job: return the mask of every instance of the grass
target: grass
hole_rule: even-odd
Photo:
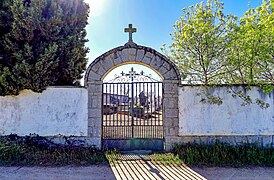
[[[109,164],[112,165],[116,162],[120,160],[119,159],[118,157],[121,155],[119,151],[115,149],[113,150],[106,150],[105,153],[106,159],[107,159]]]
[[[163,163],[161,164],[169,165],[173,164],[174,165],[179,165],[183,164],[183,162],[179,157],[178,155],[174,155],[173,153],[153,153],[142,159],[142,160],[147,161],[155,161]],[[105,153],[107,159],[110,164],[112,164],[116,162],[120,162],[123,159],[121,154],[122,153],[115,149],[113,150],[107,150]]]
[[[179,157],[179,155],[175,155],[172,153],[156,153],[152,155],[151,156],[151,160],[156,161],[158,161],[166,165],[171,165],[171,164],[175,165],[179,165],[183,164],[183,162]]]
[[[0,139],[0,165],[11,166],[16,165],[33,166],[37,165],[42,166],[52,166],[75,165],[88,165],[100,163],[106,163],[107,161],[104,153],[92,147],[65,147],[63,146],[50,148],[50,147],[31,145],[24,142],[12,142],[5,139]]]
[[[257,145],[248,144],[236,146],[232,146],[224,143],[217,142],[211,145],[201,144],[176,144],[172,150],[174,154],[178,155],[181,160],[185,163],[189,165],[202,166],[230,166],[234,167],[249,166],[267,166],[274,167],[274,148],[268,147],[264,148],[256,146]]]
[[[112,151],[100,151],[93,147],[58,146],[53,147],[42,145],[44,146],[39,145],[38,141],[28,141],[20,142],[10,140],[13,138],[6,138],[0,137],[0,165],[9,166],[17,165],[28,166],[53,166],[76,165],[84,165],[113,163],[119,160],[120,153],[116,150]],[[211,145],[201,144],[179,144],[175,145],[170,153],[156,153],[149,156],[149,159],[153,161],[157,161],[167,165],[172,164],[180,165],[184,163],[189,165],[202,166],[230,166],[234,167],[249,166],[267,166],[274,167],[274,148],[269,147],[264,148],[249,144],[238,146],[233,146],[223,143],[217,142]]]

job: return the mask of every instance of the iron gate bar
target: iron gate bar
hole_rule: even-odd
[[[136,73],[133,69],[127,74],[121,72],[122,76],[128,76],[124,79],[119,79],[119,77],[115,77],[115,79],[110,82],[104,82],[102,87],[103,91],[102,104],[102,125],[102,138],[104,147],[109,145],[114,146],[117,142],[117,146],[121,146],[121,143],[127,143],[123,145],[129,147],[128,143],[133,143],[135,148],[136,143],[146,144],[149,143],[156,144],[163,146],[164,131],[163,124],[163,107],[162,100],[163,86],[162,82],[157,81],[149,76],[145,76],[143,72],[140,74]],[[131,140],[136,139],[136,142]],[[141,82],[137,81],[141,79]]]
[[[132,97],[131,103],[131,107],[132,112],[131,112],[133,115],[131,115],[132,124],[131,122],[132,126],[134,126],[134,112],[133,111],[135,110],[132,109],[134,106],[134,86],[133,81],[133,77],[132,75],[131,89],[131,99]],[[132,127],[132,139],[134,136],[133,137],[134,131],[134,130]]]
[[[137,131],[140,135],[145,137],[146,133],[146,129],[142,128],[143,127],[138,125],[148,126],[146,125],[155,125],[150,128],[154,137],[157,137],[158,131],[154,126],[161,125],[162,127],[162,115],[161,108],[162,110],[162,105],[160,101],[161,96],[160,94],[160,90],[162,83],[158,82],[134,82],[132,83],[104,83],[104,105],[103,112],[104,116],[103,121],[103,125],[107,127],[111,126],[114,127],[118,126],[123,128],[121,130],[117,129],[117,128],[107,134],[116,134],[122,131],[122,136],[129,136],[125,134],[129,134],[128,130],[125,126],[126,122],[124,121],[128,120],[127,124],[132,126],[132,127],[136,126],[136,128],[132,128],[130,133],[132,138],[134,138],[134,131],[137,127]],[[137,95],[146,90],[148,96],[146,100],[149,101],[145,105],[149,107],[138,108],[134,109],[135,106],[141,103],[141,99]],[[129,91],[132,97],[128,97],[128,101],[131,103],[129,107],[125,101],[126,93],[121,93],[126,91],[126,85],[133,87],[133,89]],[[128,109],[128,115],[126,113]],[[125,111],[120,111],[123,109]]]
[[[153,123],[152,124],[153,119],[152,112],[152,107],[150,109],[151,119],[150,117],[151,123],[152,125]],[[152,103],[152,93],[150,93],[150,98]],[[150,89],[152,89],[152,84],[150,84]],[[150,105],[152,106],[153,104],[151,103]],[[153,129],[152,132],[154,133]],[[152,128],[153,128],[153,127],[152,126]]]

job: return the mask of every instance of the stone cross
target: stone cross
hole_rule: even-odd
[[[132,24],[129,24],[128,28],[126,28],[125,27],[124,32],[128,32],[129,34],[129,42],[128,40],[129,43],[133,43],[132,34],[138,31],[137,30],[137,29],[132,27]]]

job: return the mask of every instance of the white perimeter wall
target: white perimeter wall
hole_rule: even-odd
[[[22,136],[34,133],[43,136],[65,135],[66,136],[88,136],[88,93],[86,89],[82,88],[71,88],[51,87],[41,93],[37,93],[27,90],[23,91],[17,96],[10,96],[0,97],[0,135],[8,135],[12,133]],[[186,86],[184,87],[179,87],[179,135],[184,136],[199,135],[197,136],[207,135],[274,135],[274,92],[268,95],[263,94],[258,88],[253,88],[249,91],[247,91],[247,95],[251,96],[254,101],[258,98],[270,104],[270,108],[262,109],[256,104],[241,106],[242,101],[239,97],[233,98],[231,94],[226,92],[230,89],[226,87],[218,87],[210,91],[215,95],[223,97],[223,105],[209,104],[200,103],[201,97],[196,95],[201,91],[202,87],[196,86]],[[234,87],[235,92],[242,87]]]
[[[27,135],[31,133],[35,133],[41,136],[45,136],[64,135],[68,136],[72,135],[77,136],[87,136],[88,124],[87,126],[88,114],[88,94],[86,89],[82,88],[69,88],[51,87],[41,93],[37,93],[27,90],[22,91],[19,96],[0,96],[0,135],[8,135],[12,133],[22,136]]]
[[[253,104],[241,106],[242,101],[239,97],[233,98],[231,94],[228,92],[229,88],[225,87],[218,87],[210,91],[215,95],[223,98],[223,105],[209,104],[200,103],[201,97],[196,95],[204,88],[197,86],[193,87],[189,86],[184,87],[179,87],[179,135],[183,136],[186,135],[253,135],[274,135],[274,92],[268,95],[261,92],[258,88],[254,87],[249,91],[245,92],[255,101],[258,98],[270,104],[270,108],[264,109],[260,108],[257,104]],[[236,91],[241,89],[241,86],[232,88]]]

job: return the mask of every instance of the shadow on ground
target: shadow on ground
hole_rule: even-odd
[[[262,167],[240,168],[225,168],[217,167],[205,168],[189,167],[183,164],[166,164],[160,161],[154,161],[150,155],[122,154],[116,154],[115,158],[109,159],[109,164],[94,165],[88,166],[74,166],[52,167],[10,167],[0,167],[0,179],[3,180],[22,179],[47,180],[60,180],[58,179],[66,180],[70,179],[93,180],[102,180],[125,179],[170,179],[174,180],[181,179],[228,179],[226,180],[235,179],[248,180],[252,179],[265,180],[270,180],[274,179],[274,167]]]
[[[160,161],[156,161],[152,160],[152,156],[150,155],[125,154],[117,154],[111,156],[113,157],[108,157],[110,164],[112,170],[117,180],[118,179],[194,179],[201,180],[205,179],[205,178],[184,164],[179,165],[173,164],[167,164]]]

